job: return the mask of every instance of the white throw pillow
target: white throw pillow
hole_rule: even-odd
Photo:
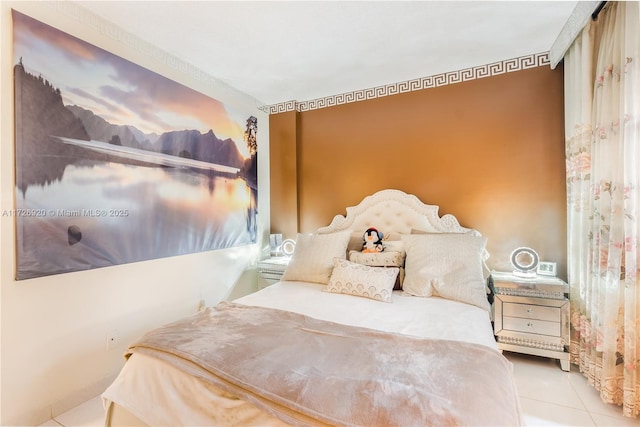
[[[394,290],[401,290],[404,278],[404,271],[405,253],[402,241],[391,241],[398,244],[394,246],[402,249],[400,250],[386,251],[373,253],[365,253],[358,251],[349,251],[349,260],[363,265],[385,267],[399,267],[400,269],[398,276],[397,274],[396,282],[394,286]]]
[[[334,261],[334,267],[328,284],[325,290],[329,292],[346,294],[364,297],[385,302],[392,302],[391,297],[394,285],[399,271],[399,267],[373,267],[348,261],[343,259],[336,258]]]
[[[486,244],[486,238],[465,233],[461,234],[453,233],[443,233],[441,234],[416,234],[403,236],[406,251],[405,270],[405,278],[403,284],[403,291],[411,295],[420,296],[438,295],[442,297],[474,305],[487,310],[491,309],[487,300],[482,265],[482,258]]]
[[[334,258],[346,258],[346,248],[351,234],[351,230],[346,230],[341,232],[326,234],[298,234],[294,253],[281,279],[281,280],[313,282],[318,283],[327,284],[332,272]]]

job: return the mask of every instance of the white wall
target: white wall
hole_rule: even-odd
[[[255,263],[262,253],[268,252],[269,197],[268,168],[268,116],[257,109],[258,104],[255,100],[211,79],[185,64],[127,34],[115,25],[92,15],[71,2],[28,2],[4,1],[0,2],[1,13],[0,142],[0,208],[4,211],[14,209],[14,134],[12,40],[11,7],[19,11],[224,102],[251,112],[259,119],[259,211],[260,243],[254,245],[20,281],[15,281],[15,235],[13,218],[0,217],[0,320],[0,341],[1,387],[0,424],[5,425],[36,425],[102,392],[114,378],[124,363],[123,354],[128,343],[149,329],[195,312],[201,299],[210,306],[232,295],[236,297],[255,289]],[[116,330],[119,343],[111,350],[106,350],[106,333]]]

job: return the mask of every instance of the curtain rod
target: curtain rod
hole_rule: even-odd
[[[578,1],[573,12],[569,17],[553,44],[549,52],[549,56],[551,68],[554,69],[559,62],[563,59],[565,53],[577,36],[593,15],[598,13],[602,8],[605,2],[601,1],[586,1]]]
[[[597,7],[592,14],[591,17],[593,21],[597,20],[599,14],[607,3],[607,1],[601,1]]]

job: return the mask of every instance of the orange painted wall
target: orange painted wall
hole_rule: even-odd
[[[270,116],[269,123],[270,133],[269,137],[270,141],[278,141],[274,144],[270,144],[269,151],[270,177],[270,200],[271,210],[270,215],[272,219],[270,233],[279,233],[289,237],[295,237],[298,230],[297,168],[297,122],[299,113],[292,111]]]
[[[451,213],[465,226],[475,228],[489,239],[490,267],[509,271],[509,253],[518,246],[530,246],[539,253],[541,259],[558,262],[560,276],[564,276],[566,268],[566,206],[563,111],[563,67],[553,70],[545,66],[439,87],[299,113],[295,122],[296,145],[297,182],[276,191],[271,185],[272,229],[281,227],[276,192],[289,192],[296,195],[298,206],[298,227],[300,232],[309,232],[329,223],[335,214],[345,214],[345,207],[355,205],[365,196],[384,188],[395,188],[418,196],[424,203],[440,205],[440,214]],[[283,122],[276,114],[270,118],[270,142],[272,150],[283,142],[277,136]],[[281,170],[272,158],[271,167],[272,184]]]

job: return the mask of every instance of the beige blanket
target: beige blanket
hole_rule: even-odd
[[[150,332],[130,348],[130,352],[142,352],[152,355],[256,405],[286,422],[295,425],[396,426],[440,425],[521,425],[521,419],[518,397],[513,383],[511,365],[498,351],[480,345],[454,341],[425,339],[326,322],[287,311],[223,302],[217,306]]]

